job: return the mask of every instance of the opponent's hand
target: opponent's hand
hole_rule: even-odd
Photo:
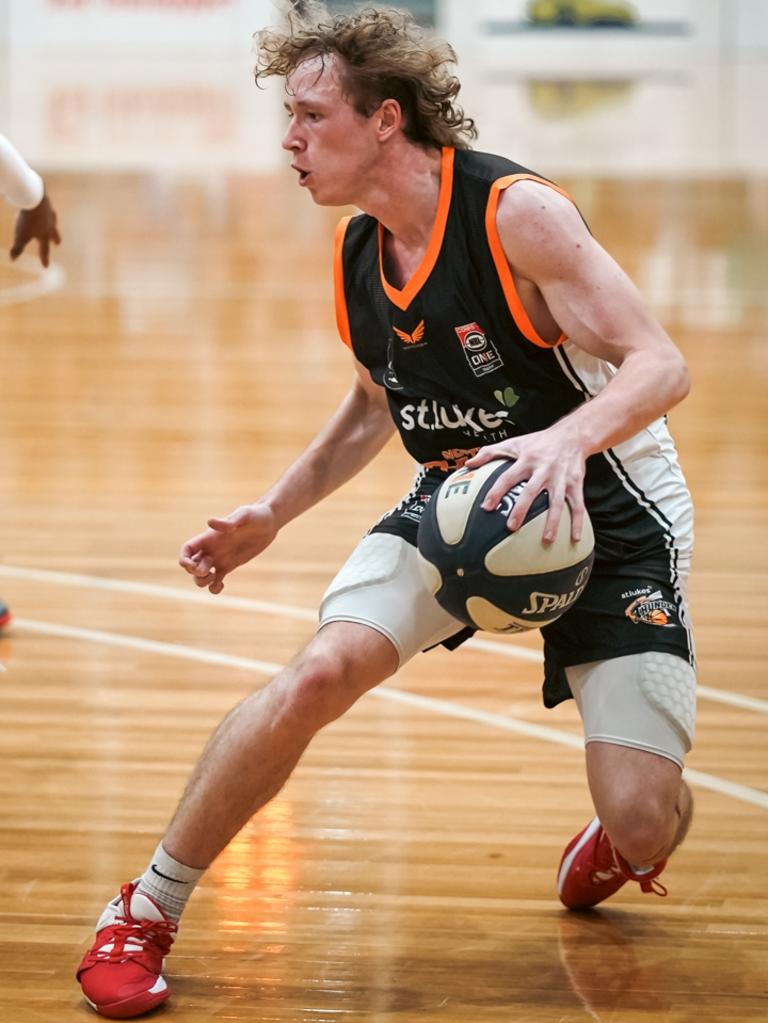
[[[513,532],[521,526],[532,503],[541,492],[546,490],[549,498],[549,506],[543,539],[549,543],[555,538],[566,502],[570,508],[572,523],[571,535],[574,542],[581,538],[584,514],[583,482],[585,471],[585,457],[569,430],[556,425],[546,430],[486,446],[465,463],[467,468],[476,468],[494,459],[512,459],[515,463],[499,476],[483,502],[483,506],[488,512],[497,508],[505,493],[517,484],[527,480],[508,519],[508,528]]]
[[[50,243],[61,244],[61,238],[57,228],[57,215],[48,198],[45,194],[39,205],[30,210],[21,210],[16,219],[13,245],[10,251],[10,257],[13,261],[22,253],[28,242],[34,238],[38,239],[39,249],[39,257],[43,266],[47,268],[49,264]]]
[[[179,556],[179,565],[193,577],[196,585],[201,588],[207,587],[212,594],[222,593],[225,578],[231,571],[258,555],[272,542],[278,531],[273,512],[264,504],[241,506],[224,518],[212,518],[208,520],[208,529],[187,541],[181,548]]]

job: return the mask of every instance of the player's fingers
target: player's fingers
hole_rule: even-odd
[[[542,537],[545,543],[551,543],[557,535],[565,504],[565,499],[564,492],[556,490],[548,490],[549,502],[549,507],[545,524],[545,528]]]
[[[577,542],[581,539],[583,532],[585,509],[581,487],[579,489],[566,495],[566,499],[570,508],[571,518],[571,538],[573,542]]]
[[[44,268],[47,268],[49,264],[49,255],[50,243],[48,238],[44,237],[39,240],[39,254],[40,260]]]
[[[528,485],[521,490],[518,495],[513,508],[507,519],[507,525],[510,532],[514,532],[521,526],[530,507],[536,495],[533,489]]]
[[[514,457],[500,451],[498,445],[489,445],[480,448],[477,453],[470,458],[465,462],[465,466],[470,469],[479,467],[491,461],[504,457]]]
[[[191,540],[183,544],[179,551],[178,558],[179,565],[186,570],[192,572],[203,553],[198,549],[196,540]]]
[[[61,235],[56,226],[54,226],[52,230],[51,237],[54,242],[57,246],[61,244]]]
[[[499,475],[485,497],[482,504],[483,510],[492,511],[498,507],[504,496],[509,491],[526,477],[526,468],[520,463],[514,463],[509,469]]]
[[[179,550],[179,559],[183,558],[196,561],[202,556],[203,552],[201,545],[203,534],[198,534],[183,543]]]
[[[239,521],[234,521],[228,517],[224,518],[212,518],[207,521],[208,526],[218,532],[228,533],[233,531],[237,528]]]
[[[197,586],[201,588],[205,588],[216,582],[220,577],[219,573],[216,568],[211,566],[202,572],[198,567],[193,575],[194,581]]]
[[[545,489],[546,478],[534,473],[521,489],[517,492],[514,505],[507,519],[507,524],[510,531],[514,532],[522,525],[531,506],[538,495]]]
[[[17,240],[15,242],[10,250],[10,258],[15,261],[22,253],[26,245],[26,241]]]
[[[194,573],[197,577],[202,578],[206,577],[214,571],[213,560],[209,555],[204,555],[195,561]]]
[[[221,593],[224,588],[224,583],[225,575],[223,574],[216,577],[216,579],[210,584],[209,589],[210,592],[215,595]]]

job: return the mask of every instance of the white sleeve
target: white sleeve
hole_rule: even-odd
[[[0,194],[4,195],[13,206],[22,209],[32,209],[40,203],[44,195],[44,186],[42,178],[27,164],[17,150],[4,136],[0,134]]]

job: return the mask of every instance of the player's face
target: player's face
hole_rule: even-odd
[[[308,189],[316,203],[330,206],[354,204],[365,187],[368,176],[375,165],[378,154],[374,119],[358,114],[342,93],[335,57],[327,56],[323,59],[316,57],[302,62],[288,78],[286,107],[291,121],[281,145],[292,154],[292,168],[298,172],[300,186]]]

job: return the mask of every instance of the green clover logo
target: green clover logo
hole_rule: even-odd
[[[503,391],[499,390],[494,390],[494,397],[502,404],[508,408],[512,408],[519,401],[519,397],[511,386],[507,386]]]

